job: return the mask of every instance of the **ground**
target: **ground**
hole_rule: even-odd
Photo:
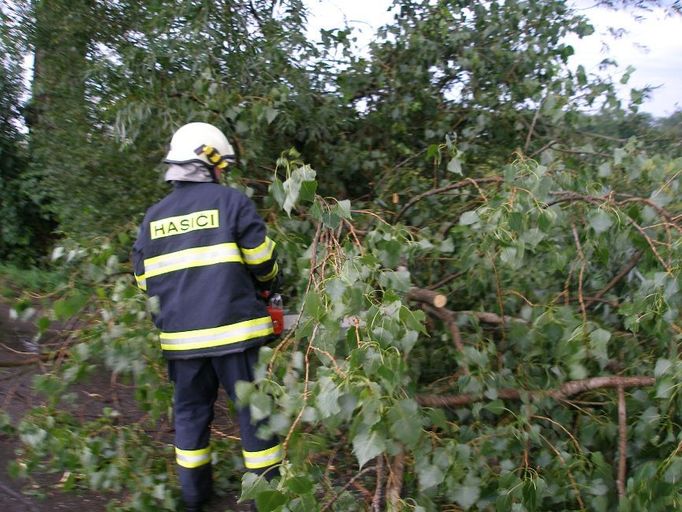
[[[32,342],[35,330],[33,324],[11,318],[9,305],[0,302],[0,408],[8,413],[15,423],[26,411],[40,403],[40,398],[33,390],[31,384],[33,377],[44,370],[42,364],[36,361],[35,346]],[[13,460],[19,442],[15,437],[0,433],[0,510],[4,512],[40,512],[81,509],[90,512],[105,511],[107,502],[114,496],[105,496],[90,492],[64,492],[59,488],[60,474],[35,475],[33,481],[17,480],[10,477],[7,470],[8,463]],[[101,374],[75,391],[88,394],[87,408],[79,412],[86,417],[98,414],[102,407],[112,404],[114,392],[123,415],[132,419],[139,415],[130,389],[112,388],[117,385],[105,374]],[[226,510],[241,510],[235,503],[235,496],[229,496],[222,499],[214,499],[207,512],[222,512]],[[234,427],[229,418],[217,411],[216,419],[222,429]],[[163,426],[168,442],[172,442],[172,429],[168,426]]]

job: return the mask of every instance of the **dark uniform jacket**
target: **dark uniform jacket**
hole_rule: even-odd
[[[252,201],[239,191],[213,183],[175,182],[174,191],[147,211],[133,249],[134,274],[139,287],[159,300],[159,309],[152,317],[160,332],[161,347],[166,358],[177,359],[222,355],[262,344],[273,335],[272,324],[264,303],[257,298],[257,283],[266,285],[276,277],[278,270],[274,250],[275,244],[266,234],[266,228]]]

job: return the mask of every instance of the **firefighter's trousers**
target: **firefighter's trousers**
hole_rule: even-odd
[[[214,409],[219,383],[223,386],[230,398],[236,402],[235,384],[238,380],[253,382],[253,367],[257,360],[259,347],[255,347],[242,352],[229,354],[222,356],[168,361],[169,377],[175,383],[174,399],[175,421],[175,448],[183,501],[188,504],[200,504],[210,497],[212,486],[210,436],[210,425],[214,416]],[[255,435],[260,424],[252,424],[248,406],[238,408],[238,419],[245,466],[247,470],[257,473],[264,473],[269,478],[278,471],[273,467],[282,461],[282,449],[277,439],[262,440]]]

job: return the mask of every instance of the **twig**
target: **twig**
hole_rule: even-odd
[[[433,290],[442,287],[461,276],[467,274],[463,270],[449,275],[437,282],[428,286],[427,289]]]
[[[542,106],[542,102],[541,102],[534,114],[525,142],[524,149],[524,153],[527,153],[528,149],[530,145],[532,136],[534,133],[534,129],[538,119]]]
[[[667,265],[658,252],[652,240],[646,233],[644,229],[639,224],[629,217],[626,217],[626,220],[634,226],[637,230],[645,239],[647,243],[650,247],[654,255],[658,260],[666,271],[670,274],[672,274],[672,269]]]
[[[570,468],[567,464],[560,451],[553,445],[550,442],[544,435],[540,434],[540,436],[555,454],[562,464],[566,469],[572,487],[575,493],[579,506],[581,512],[586,512],[586,510],[580,491],[579,487],[575,478]]]
[[[371,502],[373,499],[374,495],[361,483],[356,480],[352,484],[352,486],[362,494],[367,502]]]
[[[486,183],[499,183],[503,181],[503,178],[498,176],[491,177],[474,179],[470,178],[454,183],[439,188],[435,188],[422,193],[415,196],[403,206],[403,207],[396,215],[394,219],[394,223],[398,221],[405,213],[409,209],[419,201],[427,197],[466,187],[467,186],[475,186]]]
[[[283,452],[286,453],[289,442],[292,435],[301,419],[307,404],[309,392],[309,382],[310,360],[310,354],[313,348],[313,344],[319,325],[320,324],[316,324],[311,334],[305,356],[305,367],[304,388],[302,396],[303,400],[302,406],[297,416],[291,426],[283,443]]]
[[[321,508],[321,512],[324,512],[330,508],[334,504],[341,494],[347,490],[355,481],[365,474],[376,469],[375,465],[365,468],[360,471],[348,481],[340,491],[335,495]]]
[[[274,370],[274,365],[277,354],[285,349],[292,341],[303,314],[303,308],[301,308],[289,333],[274,349],[268,365],[268,375],[271,375]],[[316,264],[317,256],[317,250],[322,228],[322,223],[318,223],[311,245],[311,249],[310,270],[305,292],[306,297],[312,285],[314,269]]]
[[[587,330],[587,315],[583,291],[583,287],[584,273],[586,265],[586,259],[579,238],[575,224],[572,224],[572,231],[576,247],[580,260],[580,269],[578,281],[578,298],[580,306],[583,323],[583,330]]]
[[[585,307],[590,307],[593,303],[598,301],[619,282],[632,270],[642,257],[644,251],[640,250],[633,254],[633,255],[623,268],[611,279],[607,285],[596,293],[585,302]]]

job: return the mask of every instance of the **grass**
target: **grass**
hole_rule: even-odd
[[[12,264],[0,262],[0,296],[7,299],[15,299],[25,292],[31,292],[39,294],[49,293],[57,288],[66,281],[66,277],[62,272],[34,267],[24,268]]]

